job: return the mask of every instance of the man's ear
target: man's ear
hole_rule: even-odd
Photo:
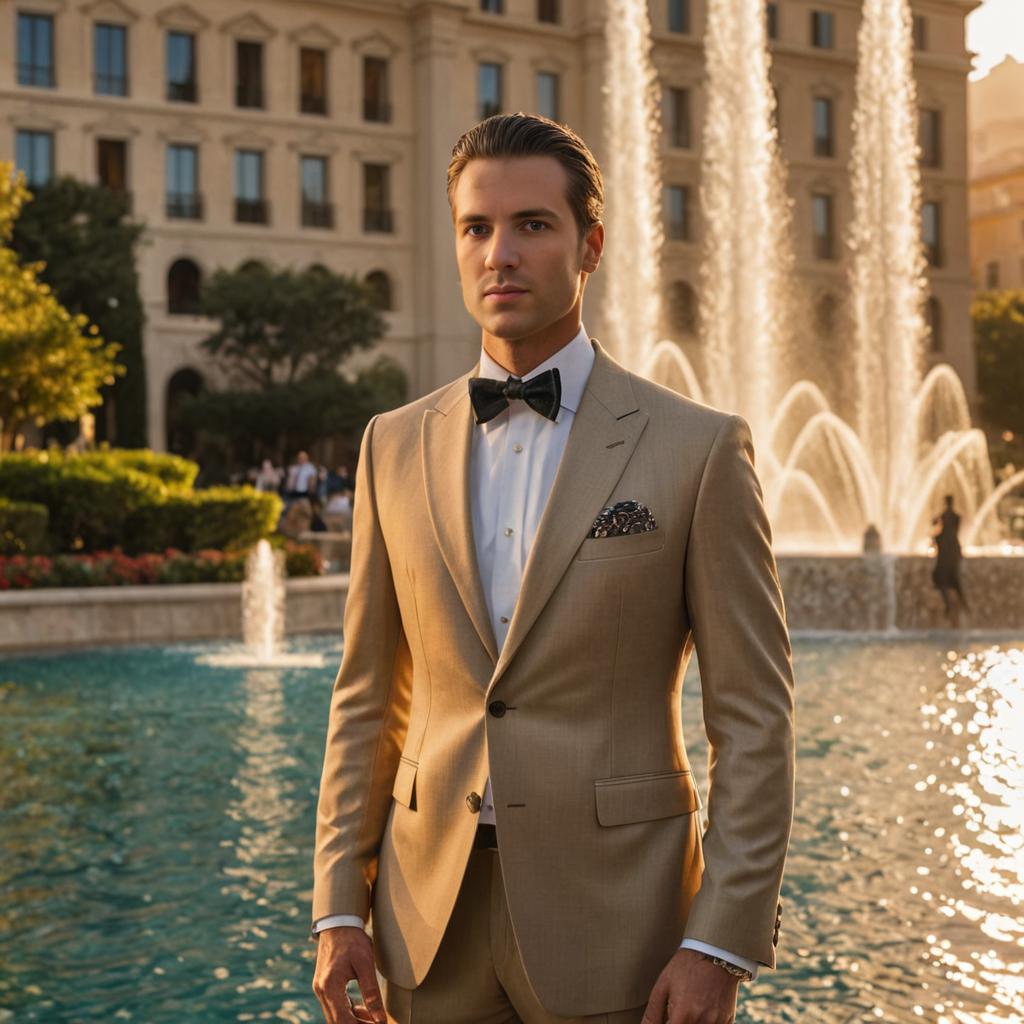
[[[599,222],[590,228],[585,237],[582,266],[583,271],[590,274],[598,269],[603,251],[604,241],[604,225]]]

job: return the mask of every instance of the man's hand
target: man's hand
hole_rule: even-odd
[[[740,980],[692,949],[680,949],[663,969],[654,986],[641,1024],[734,1024],[738,989]]]
[[[362,927],[340,926],[320,931],[318,938],[317,958],[312,987],[321,1004],[327,1024],[355,1024],[360,1021],[369,1024],[387,1024],[387,1017],[377,982],[372,941]],[[358,984],[366,1007],[353,1009],[345,987],[354,979]]]

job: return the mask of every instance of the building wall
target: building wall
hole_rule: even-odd
[[[37,128],[54,132],[57,171],[96,181],[95,139],[127,139],[135,216],[149,227],[138,258],[147,320],[145,337],[151,444],[164,447],[166,384],[177,370],[192,367],[215,385],[218,376],[197,346],[211,326],[198,317],[167,313],[166,272],[175,259],[188,256],[206,273],[254,258],[279,267],[321,263],[336,271],[363,275],[377,268],[388,272],[396,295],[382,349],[399,360],[409,374],[412,396],[423,394],[469,368],[479,347],[479,332],[462,305],[444,185],[445,170],[454,140],[478,119],[477,64],[491,60],[504,66],[504,110],[536,110],[536,73],[549,70],[560,75],[560,117],[579,130],[601,160],[608,147],[602,116],[604,0],[562,0],[560,24],[540,24],[534,0],[505,0],[503,14],[483,13],[478,0],[210,0],[190,5],[159,0],[0,0],[0,159],[13,159],[16,129]],[[814,294],[845,295],[846,260],[815,261],[811,249],[810,192],[824,186],[834,193],[839,237],[849,223],[851,205],[846,167],[851,140],[858,0],[782,0],[778,39],[771,44],[785,158],[789,164],[800,278]],[[925,195],[943,202],[946,264],[929,271],[930,284],[944,311],[944,350],[932,358],[951,361],[973,393],[967,252],[964,18],[972,0],[914,0],[914,10],[928,19],[928,48],[915,56],[922,99],[943,111],[944,166],[925,172]],[[690,89],[693,143],[686,151],[664,146],[665,180],[699,187],[704,76],[701,44],[706,0],[691,0],[689,33],[668,30],[668,0],[648,0],[661,83]],[[56,24],[56,89],[17,85],[14,23],[18,10],[54,13]],[[207,212],[202,222],[167,219],[164,210],[165,147],[175,141],[200,147],[200,186]],[[92,26],[95,20],[128,24],[130,97],[95,96],[92,85]],[[270,225],[234,224],[232,158],[237,147],[264,150]],[[173,103],[164,98],[164,32],[175,27],[197,32],[199,51],[199,104]],[[336,222],[332,231],[299,226],[299,154],[328,155]],[[361,172],[365,161],[391,166],[395,232],[387,235],[362,231]],[[237,109],[233,100],[235,38],[265,42],[266,110]],[[303,43],[327,49],[330,90],[327,117],[298,113],[298,51]],[[368,123],[362,118],[361,59],[367,53],[390,58],[394,117],[389,124]],[[820,91],[835,98],[836,151],[831,159],[812,156],[811,103]],[[700,219],[689,242],[668,242],[664,252],[665,280],[698,283]],[[834,50],[814,49],[807,36],[811,9],[831,10],[837,19]],[[600,273],[589,285],[584,320],[600,336]]]
[[[972,280],[976,288],[1024,289],[1024,64],[1008,57],[983,78],[969,84],[970,223]]]

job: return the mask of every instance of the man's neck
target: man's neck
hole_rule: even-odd
[[[556,324],[557,330],[549,328],[537,335],[515,339],[502,339],[484,332],[482,339],[483,349],[495,362],[514,376],[523,377],[570,343],[580,330],[580,320],[577,312],[572,321]]]

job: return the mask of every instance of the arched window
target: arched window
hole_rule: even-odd
[[[188,396],[196,396],[204,390],[204,383],[201,373],[191,368],[182,368],[175,372],[168,380],[166,387],[165,425],[167,450],[173,454],[190,455],[193,451],[196,439],[193,430],[183,424],[181,418],[181,402]]]
[[[834,337],[837,327],[838,300],[832,293],[825,293],[818,298],[814,308],[815,330],[818,337],[822,339],[830,339]]]
[[[930,344],[930,352],[935,353],[941,353],[944,349],[942,306],[938,300],[933,296],[928,298],[925,309],[925,317],[929,332]]]
[[[392,308],[392,288],[390,278],[386,272],[379,270],[374,270],[366,275],[366,284],[370,287],[373,297],[373,302],[376,309],[389,312]]]
[[[200,310],[200,296],[201,272],[196,263],[189,259],[183,258],[175,261],[169,269],[167,279],[167,305],[169,314],[198,314]]]
[[[697,300],[695,290],[686,281],[675,281],[669,286],[668,299],[668,319],[670,326],[673,331],[693,336],[697,331]]]

